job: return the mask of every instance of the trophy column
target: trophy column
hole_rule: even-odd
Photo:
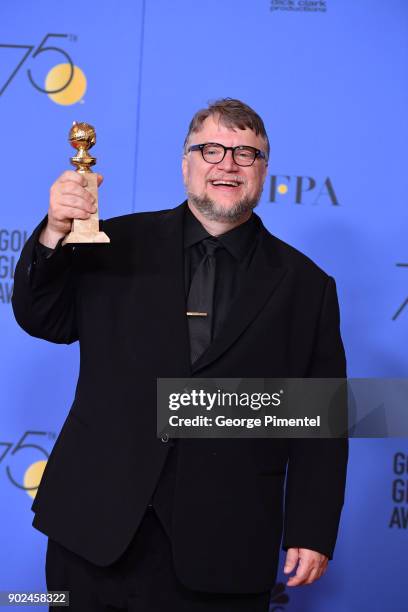
[[[71,231],[64,239],[62,244],[75,244],[106,243],[110,243],[109,237],[103,232],[99,231],[98,195],[97,180],[97,175],[92,171],[91,167],[96,164],[96,159],[89,154],[89,150],[96,142],[96,136],[95,129],[90,125],[86,123],[80,123],[74,122],[69,134],[69,142],[77,151],[76,155],[71,158],[71,162],[75,167],[77,172],[85,175],[88,184],[85,188],[95,198],[96,212],[91,214],[90,219],[74,219],[72,225]]]

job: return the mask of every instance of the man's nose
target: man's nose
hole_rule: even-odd
[[[219,162],[218,167],[226,171],[232,171],[236,172],[239,167],[235,162],[233,158],[232,150],[227,150],[223,160]]]

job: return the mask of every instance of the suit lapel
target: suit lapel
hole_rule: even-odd
[[[221,332],[208,348],[195,363],[192,367],[194,374],[215,360],[230,347],[260,313],[268,300],[286,274],[286,268],[279,263],[271,236],[261,223],[260,237],[252,260],[245,274],[239,293],[231,305],[228,317]]]

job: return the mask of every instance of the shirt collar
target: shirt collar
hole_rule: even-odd
[[[223,234],[217,237],[221,243],[235,259],[241,262],[251,249],[254,243],[260,228],[260,223],[257,215],[251,214],[250,218],[245,222]],[[211,236],[209,234],[187,206],[184,219],[184,247],[187,248]]]

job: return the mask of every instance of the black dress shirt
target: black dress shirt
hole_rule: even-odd
[[[218,335],[228,315],[229,309],[239,290],[242,278],[249,265],[254,252],[257,239],[259,235],[259,220],[254,214],[247,221],[231,230],[217,237],[221,247],[216,252],[216,274],[214,298],[214,324],[212,332],[212,339]],[[197,268],[205,253],[202,241],[211,236],[201,224],[187,206],[184,221],[184,244],[185,292],[187,297],[189,292],[191,281]]]

